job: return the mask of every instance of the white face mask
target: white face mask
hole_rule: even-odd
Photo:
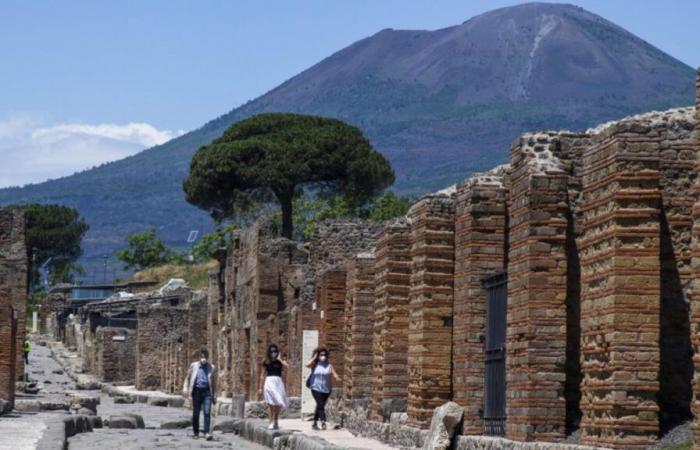
[[[319,357],[319,361],[324,362],[327,360],[327,356],[323,355],[322,355],[320,356]]]
[[[205,364],[207,363],[207,359],[205,358],[201,358],[200,360],[200,364],[204,365]]]

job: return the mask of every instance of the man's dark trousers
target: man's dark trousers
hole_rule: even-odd
[[[195,435],[199,435],[199,420],[200,412],[203,408],[204,418],[204,426],[203,433],[210,433],[210,426],[211,408],[212,402],[211,393],[209,388],[200,388],[194,387],[192,393],[193,424],[193,431]]]

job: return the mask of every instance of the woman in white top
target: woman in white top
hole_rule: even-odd
[[[341,380],[328,358],[329,353],[326,348],[322,347],[315,349],[312,357],[308,362],[306,366],[312,369],[311,378],[309,386],[312,392],[316,405],[312,427],[315,431],[319,429],[317,423],[319,419],[322,422],[321,429],[326,430],[326,419],[325,406],[332,390],[331,376],[337,381]]]

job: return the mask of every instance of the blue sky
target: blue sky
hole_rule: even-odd
[[[39,153],[31,168],[0,172],[0,186],[36,181],[65,174],[107,160],[119,158],[192,129],[261,94],[341,48],[384,28],[435,29],[460,23],[481,12],[522,2],[473,0],[272,0],[268,1],[92,0],[1,0],[0,13],[0,151],[7,156],[11,148],[21,148],[25,159]],[[631,0],[582,0],[575,3],[616,23],[691,66],[700,66],[700,0],[635,1]],[[75,136],[90,138],[75,142]]]

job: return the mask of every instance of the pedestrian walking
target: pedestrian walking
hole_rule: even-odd
[[[216,378],[217,376],[216,367],[208,361],[209,356],[209,352],[206,347],[202,347],[198,352],[199,360],[192,363],[189,368],[183,386],[182,394],[186,397],[189,393],[192,399],[193,421],[193,431],[195,439],[199,437],[199,426],[200,412],[203,412],[204,419],[203,430],[206,440],[212,440],[212,436],[210,432],[212,404],[216,404]]]
[[[279,429],[278,421],[281,410],[288,408],[289,404],[284,381],[283,376],[285,369],[289,369],[289,365],[285,360],[280,358],[278,348],[274,343],[268,347],[267,356],[262,365],[258,394],[263,396],[269,408],[269,417],[270,423],[267,429]]]
[[[326,430],[326,417],[325,406],[332,391],[332,378],[339,382],[341,379],[330,362],[328,349],[321,347],[314,350],[312,358],[308,362],[306,366],[312,369],[307,385],[310,389],[316,404],[312,428],[319,431],[318,421],[321,420],[321,429]]]
[[[29,354],[31,350],[31,346],[30,341],[28,337],[25,337],[25,338],[23,346],[24,353],[25,365],[29,365]]]

